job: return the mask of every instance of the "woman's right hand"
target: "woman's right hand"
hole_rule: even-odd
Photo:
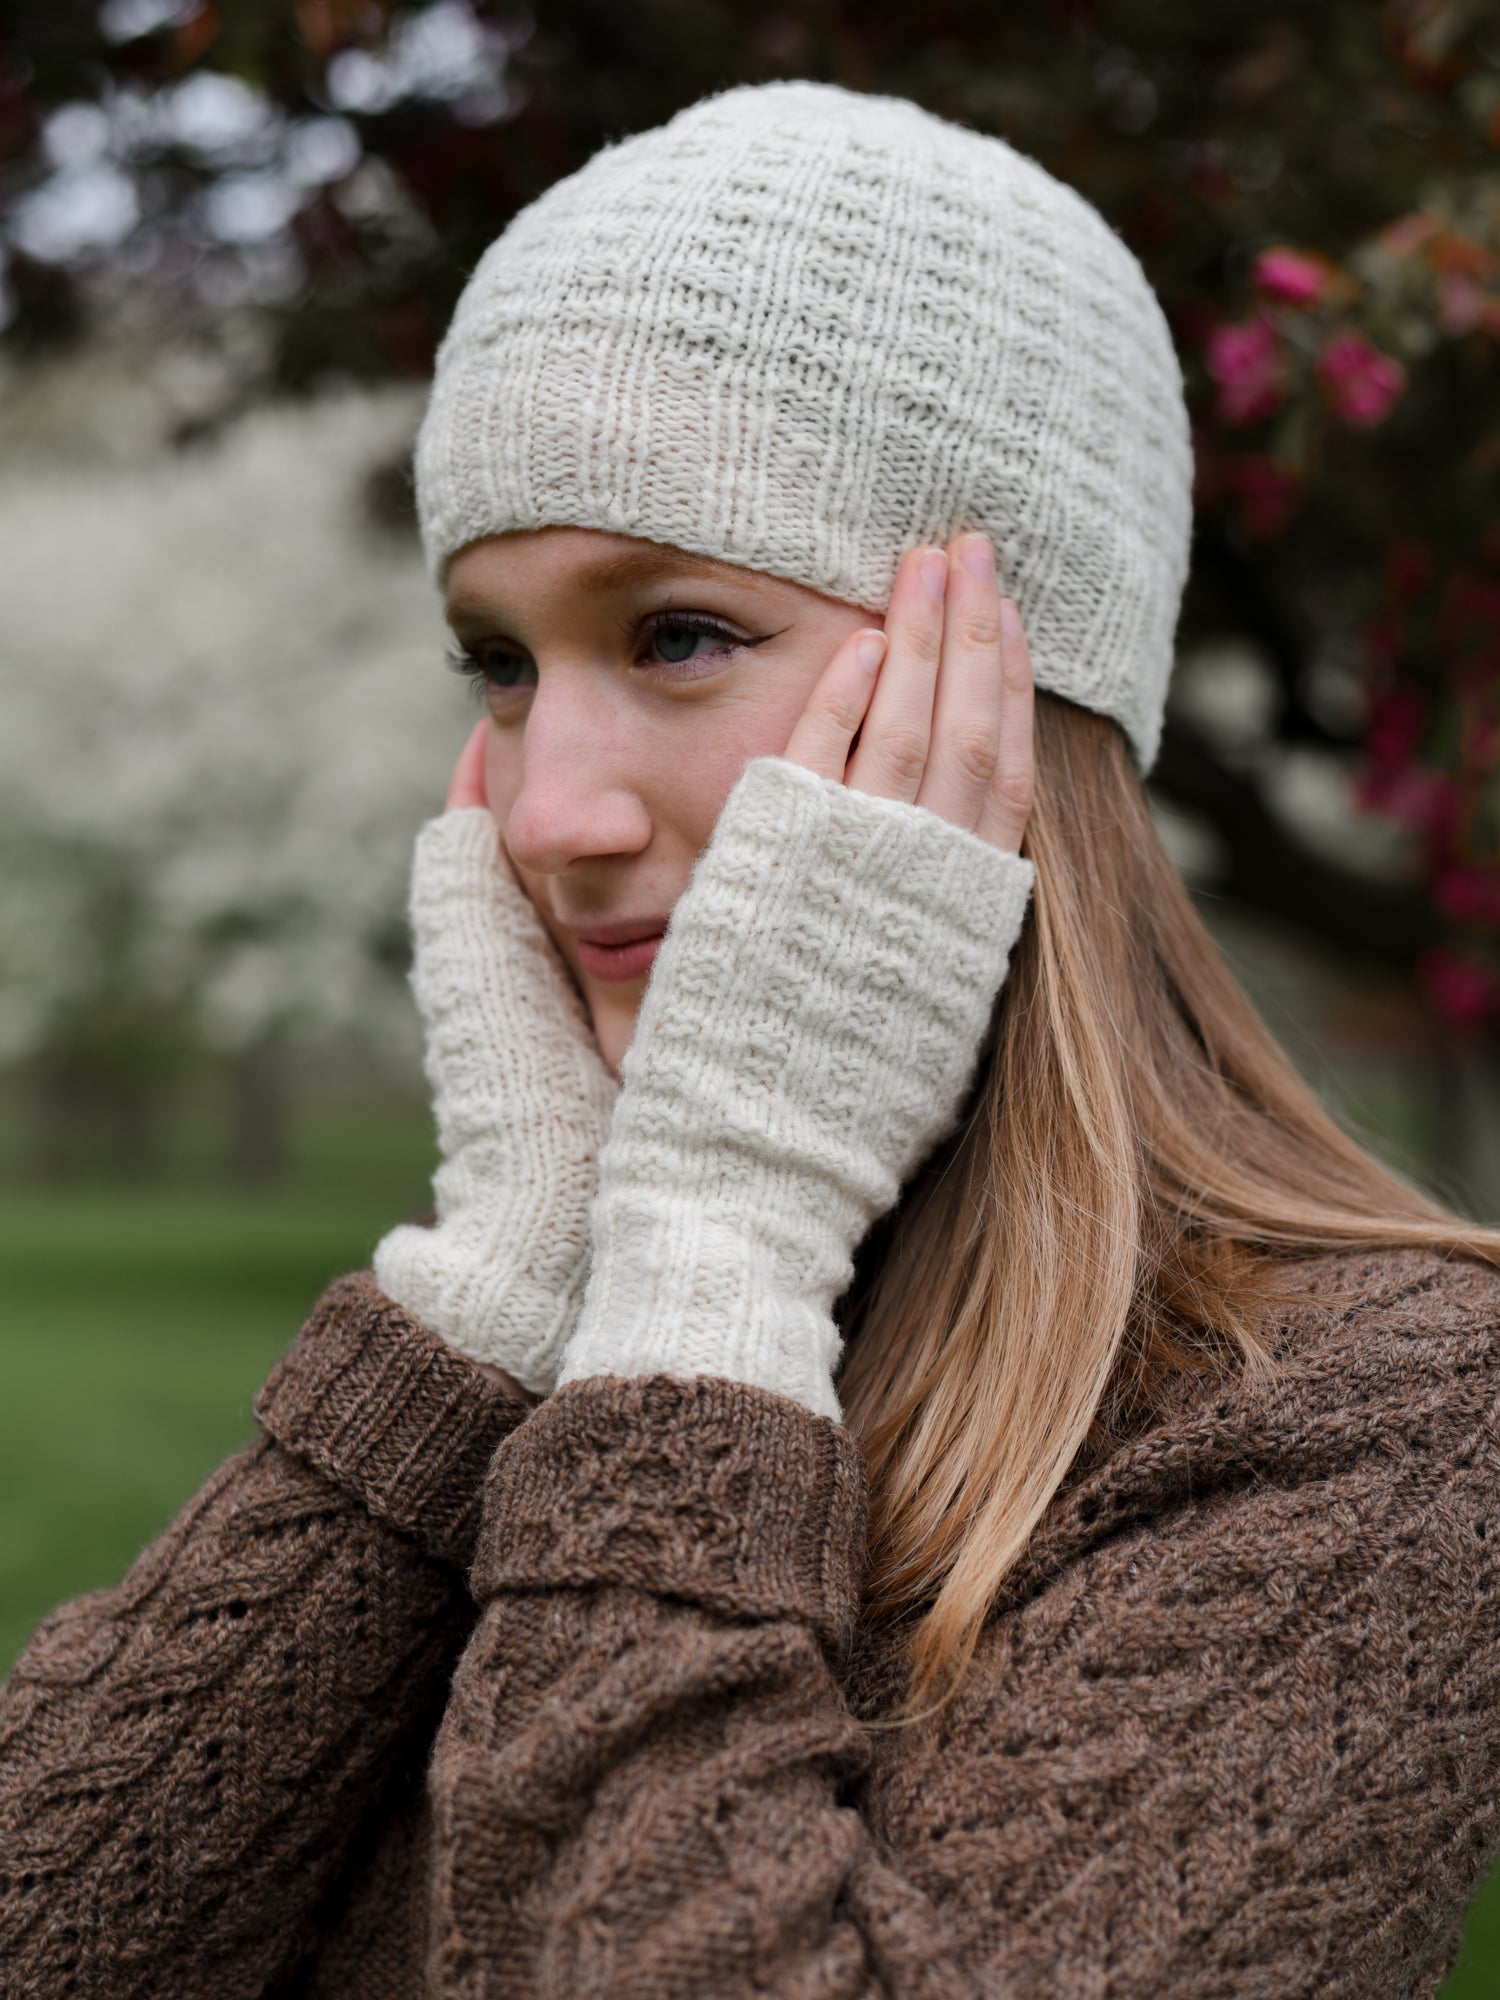
[[[418,831],[411,880],[412,986],[424,1027],[426,1072],[432,1088],[441,1159],[433,1178],[436,1226],[399,1225],[376,1246],[372,1267],[380,1287],[451,1345],[539,1393],[549,1393],[581,1300],[588,1252],[588,1216],[618,1085],[601,1058],[582,999],[506,856],[483,789],[485,723],[473,729],[455,766],[445,812]]]
[[[587,1296],[558,1374],[559,1386],[594,1375],[715,1375],[771,1390],[834,1418],[840,1335],[833,1313],[861,1238],[960,1114],[1030,900],[1035,868],[1019,851],[1031,794],[1031,677],[1024,639],[1005,631],[994,573],[951,575],[939,549],[932,584],[908,561],[888,616],[880,684],[857,657],[866,633],[854,632],[823,675],[782,757],[752,759],[733,787],[667,930],[622,1068],[623,1088],[603,1158]],[[948,624],[938,583],[953,592]]]

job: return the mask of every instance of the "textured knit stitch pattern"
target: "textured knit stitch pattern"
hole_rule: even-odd
[[[502,1434],[526,1415],[530,1402],[496,1386],[358,1274],[330,1287],[256,1401],[267,1435],[223,1465],[118,1585],[59,1608],[41,1625],[0,1693],[0,1992],[32,2000],[181,2000],[270,1995],[293,1965],[317,1955],[351,1867],[364,1876],[402,1851],[397,1926],[364,1922],[351,1994],[415,1993],[421,1945],[410,1902],[418,1820],[408,1814],[391,1845],[375,1839],[413,1771],[418,1779],[475,1609],[463,1583],[479,1527],[484,1471]]]
[[[1161,307],[1134,255],[1089,202],[1004,141],[957,126],[907,101],[797,80],[731,89],[687,108],[662,127],[611,144],[520,212],[477,265],[442,346],[415,462],[426,557],[439,579],[457,550],[485,536],[562,524],[640,537],[770,573],[883,614],[903,550],[976,528],[994,537],[1005,587],[1022,612],[1037,685],[1119,720],[1143,772],[1156,755],[1191,536],[1192,454],[1181,370]]]
[[[561,1348],[579,1313],[597,1164],[618,1087],[600,1055],[582,1003],[534,907],[513,875],[487,808],[471,807],[442,814],[421,828],[415,846],[409,906],[414,948],[412,986],[424,1026],[426,1072],[432,1089],[442,1160],[432,1180],[438,1227],[398,1226],[375,1249],[372,1269],[386,1292],[469,1356],[501,1366],[531,1391],[551,1389]]]
[[[1030,900],[1034,866],[917,805],[863,794],[781,758],[754,758],[739,777],[672,913],[627,1055],[592,1214],[590,1274],[577,1327],[563,1351],[558,1383],[593,1375],[717,1376],[760,1386],[837,1418],[833,1376],[840,1344],[831,1309],[851,1277],[853,1253],[874,1220],[895,1204],[901,1184],[956,1120]]]
[[[1058,1493],[992,1619],[960,1701],[925,1724],[871,1736],[859,1726],[900,1696],[899,1636],[860,1615],[864,1473],[850,1434],[778,1395],[711,1379],[577,1382],[523,1414],[361,1275],[332,1286],[275,1377],[272,1435],[225,1464],[118,1586],[63,1606],[40,1627],[0,1693],[0,1957],[6,1994],[75,2000],[606,2000],[817,1994],[839,2000],[1355,2000],[1434,1997],[1456,1958],[1462,1916],[1500,1840],[1500,1275],[1412,1250],[1316,1257],[1294,1273],[1313,1298],[1289,1314],[1275,1383],[1184,1378],[1157,1413]],[[444,1522],[484,1511],[467,1594],[450,1554],[394,1520],[424,1488]]]

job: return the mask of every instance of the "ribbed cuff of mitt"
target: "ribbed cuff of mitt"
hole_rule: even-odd
[[[1029,901],[1034,867],[920,807],[861,794],[782,759],[755,759],[741,775],[669,923],[628,1053],[592,1215],[592,1267],[578,1326],[563,1353],[559,1384],[593,1375],[718,1375],[783,1394],[826,1416],[840,1414],[832,1380],[839,1347],[831,1306],[848,1283],[857,1242],[959,1115]]]
[[[847,1431],[784,1400],[733,1382],[655,1377],[641,1381],[606,1379],[578,1383],[549,1397],[498,1452],[489,1475],[485,1519],[471,1581],[476,1597],[560,1588],[631,1587],[671,1597],[735,1618],[792,1618],[811,1625],[831,1648],[846,1642],[856,1615],[865,1530],[865,1476],[857,1445]]]
[[[321,1295],[286,1356],[276,1364],[253,1402],[254,1414],[268,1434],[364,1504],[371,1513],[421,1541],[432,1556],[467,1571],[477,1538],[486,1470],[498,1444],[534,1407],[532,1400],[491,1381],[383,1293],[368,1273],[357,1272],[336,1280]]]

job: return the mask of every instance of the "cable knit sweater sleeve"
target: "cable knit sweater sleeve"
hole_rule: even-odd
[[[439,1732],[431,1776],[437,1827],[431,1989],[442,1996],[893,1996],[1222,2000],[1435,1993],[1456,1952],[1460,1916],[1496,1846],[1500,1755],[1500,1283],[1478,1267],[1398,1253],[1310,1266],[1355,1287],[1289,1327],[1281,1377],[1270,1389],[1188,1387],[1168,1416],[1073,1482],[1051,1511],[990,1626],[969,1687],[947,1712],[902,1732],[864,1733],[852,1702],[864,1483],[856,1445],[842,1426],[763,1389],[711,1379],[583,1380],[561,1389],[501,1446],[490,1474],[474,1586],[484,1608]]]
[[[54,1996],[261,1996],[313,1947],[317,1907],[406,1754],[424,1755],[474,1610],[462,1577],[474,1547],[484,1469],[496,1443],[530,1405],[495,1387],[358,1274],[332,1284],[255,1402],[266,1435],[221,1467],[117,1586],[63,1605],[38,1628],[0,1694],[0,1954],[9,1992]]]

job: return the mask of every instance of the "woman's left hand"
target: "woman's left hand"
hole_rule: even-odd
[[[956,535],[944,550],[926,546],[908,551],[900,564],[883,632],[868,627],[849,635],[816,684],[784,752],[787,759],[872,796],[916,804],[1006,852],[1018,852],[1033,800],[1033,681],[1029,651],[1016,606],[1000,592],[993,546],[986,535]]]
[[[618,1086],[601,1055],[586,1012],[563,961],[509,862],[484,792],[484,741],[490,724],[478,723],[452,773],[445,812],[424,824],[415,842],[410,901],[413,941],[412,985],[421,1017],[441,1155],[433,1180],[437,1226],[400,1223],[375,1246],[371,1265],[380,1288],[450,1345],[535,1394],[551,1389],[559,1353],[573,1326],[585,1284],[590,1206]]]

